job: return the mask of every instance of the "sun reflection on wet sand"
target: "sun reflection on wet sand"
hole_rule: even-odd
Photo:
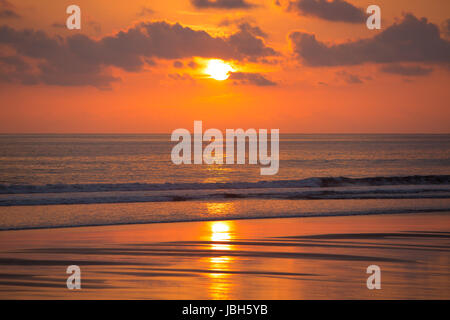
[[[231,270],[230,265],[233,261],[233,257],[224,255],[223,256],[209,257],[209,268],[212,272],[208,274],[211,279],[209,286],[211,299],[228,299],[231,286],[230,277],[232,275],[222,272]],[[227,221],[225,222],[210,222],[210,228],[211,232],[210,239],[212,243],[210,249],[213,250],[219,250],[223,251],[228,250],[233,250],[232,244],[224,243],[231,240],[232,222]],[[226,207],[227,203],[221,204],[210,204],[213,206],[208,206],[208,210],[213,207],[218,210],[222,210]],[[224,206],[217,206],[219,205],[226,205]],[[221,243],[214,243],[219,242]]]
[[[211,245],[211,249],[214,250],[231,250],[231,245],[222,242],[230,241],[231,237],[231,236],[229,232],[230,228],[228,224],[229,223],[219,222],[213,222],[211,228],[211,241],[214,242],[221,242],[219,243],[212,243]]]

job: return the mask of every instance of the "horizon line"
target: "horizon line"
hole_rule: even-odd
[[[172,134],[172,132],[0,132],[0,135],[168,135]],[[304,135],[308,134],[325,135],[339,134],[346,135],[407,135],[449,135],[450,132],[280,132],[280,135],[285,134],[300,134]]]

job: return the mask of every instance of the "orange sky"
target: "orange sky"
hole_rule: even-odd
[[[279,128],[281,133],[295,132],[316,133],[450,133],[449,57],[446,61],[428,57],[422,61],[402,61],[401,57],[393,63],[382,63],[370,60],[350,65],[344,64],[311,66],[295,54],[288,34],[298,31],[314,34],[317,40],[329,46],[373,37],[383,32],[395,23],[401,24],[406,12],[418,18],[426,17],[429,22],[440,28],[440,43],[449,43],[444,24],[450,17],[450,2],[446,0],[346,1],[356,7],[365,9],[370,4],[380,5],[382,12],[382,30],[367,30],[365,23],[336,22],[286,9],[286,0],[277,5],[274,0],[246,1],[258,5],[250,8],[218,9],[201,9],[194,6],[190,0],[136,1],[78,0],[74,1],[50,0],[11,0],[5,3],[21,17],[0,18],[0,26],[7,26],[17,31],[25,29],[41,30],[50,38],[65,39],[79,33],[99,42],[107,36],[115,36],[120,31],[126,31],[141,22],[165,21],[170,24],[177,23],[196,31],[203,30],[215,38],[226,38],[239,31],[239,25],[243,23],[260,28],[267,36],[254,36],[279,54],[266,57],[270,64],[262,59],[231,58],[227,61],[239,72],[252,75],[260,75],[275,85],[260,85],[255,81],[233,80],[217,81],[204,74],[202,64],[208,61],[193,55],[177,59],[153,57],[154,65],[146,64],[137,70],[125,70],[114,65],[100,65],[101,71],[120,79],[100,88],[89,84],[63,85],[49,83],[43,80],[31,85],[10,79],[0,82],[0,133],[138,133],[169,132],[182,127],[192,130],[193,120],[202,120],[205,128]],[[82,9],[82,30],[70,31],[57,25],[65,25],[67,6],[76,3]],[[383,67],[400,64],[406,68],[432,70],[423,74],[403,74],[383,72]],[[1,57],[24,55],[0,38]],[[43,60],[33,58],[33,65],[37,65]],[[174,67],[175,61],[183,63],[181,68]],[[189,62],[196,62],[196,67],[188,67]]]

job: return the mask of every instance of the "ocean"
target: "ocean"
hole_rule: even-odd
[[[169,134],[66,134],[26,134],[22,135],[0,135],[0,230],[184,221],[281,217],[450,211],[450,135],[393,134],[280,134],[279,173],[272,176],[260,176],[260,165],[173,165],[170,157],[172,148],[177,142],[171,142]]]

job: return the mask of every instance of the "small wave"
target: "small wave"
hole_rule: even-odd
[[[46,205],[92,204],[157,202],[167,202],[190,201],[248,199],[274,199],[297,200],[356,199],[450,199],[450,186],[404,185],[406,186],[362,186],[311,188],[269,188],[237,189],[188,190],[146,191],[119,191],[97,192],[52,193],[34,194],[6,194],[0,195],[0,206],[23,206]]]
[[[85,192],[102,192],[125,191],[153,191],[176,190],[187,190],[240,189],[297,188],[322,188],[333,187],[356,186],[421,185],[450,185],[450,175],[415,175],[413,176],[373,177],[358,178],[338,177],[317,177],[295,180],[282,180],[250,182],[207,183],[164,183],[160,184],[142,183],[100,184],[58,184],[36,185],[22,185],[0,184],[0,194],[21,194],[44,193],[62,193]]]

